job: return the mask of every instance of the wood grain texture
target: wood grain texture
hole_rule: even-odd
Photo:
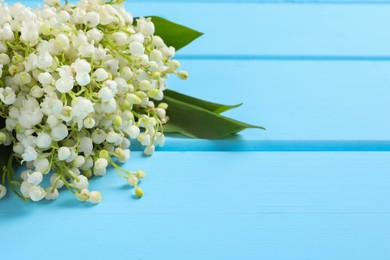
[[[390,251],[387,245],[390,241],[389,202],[390,196],[389,153],[213,153],[174,152],[170,153],[159,153],[150,158],[142,158],[139,153],[134,153],[132,158],[124,167],[133,169],[144,168],[149,173],[142,185],[145,191],[145,197],[138,201],[131,197],[131,191],[112,169],[107,175],[91,182],[91,190],[96,189],[103,191],[103,202],[96,206],[89,206],[78,202],[65,191],[55,203],[23,203],[14,196],[8,197],[0,203],[0,242],[3,259],[46,258],[55,255],[57,259],[69,259],[76,256],[98,259],[116,258],[139,259],[360,259],[386,259],[390,257]],[[64,251],[58,254],[58,242]],[[17,250],[22,244],[24,250]]]

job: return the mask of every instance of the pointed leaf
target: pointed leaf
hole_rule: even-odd
[[[265,129],[262,127],[248,124],[222,116],[218,114],[209,111],[203,108],[180,101],[170,97],[165,96],[163,102],[167,102],[168,106],[167,114],[169,117],[169,121],[164,127],[164,132],[178,132],[195,138],[208,139],[220,138],[232,134],[236,133],[248,128],[254,128]]]
[[[242,105],[242,102],[241,104],[233,105],[225,105],[204,100],[200,99],[180,93],[172,90],[167,89],[164,91],[164,95],[168,97],[172,98],[178,101],[181,101],[188,104],[194,105],[207,110],[211,112],[219,114],[231,109],[236,108]]]
[[[173,46],[176,50],[176,51],[182,48],[190,43],[202,35],[204,34],[202,33],[182,25],[178,24],[157,16],[147,16],[152,18],[152,22],[154,23],[155,27],[155,34],[161,37],[164,41],[167,46]]]

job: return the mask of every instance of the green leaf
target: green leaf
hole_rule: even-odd
[[[155,34],[161,37],[164,41],[167,46],[173,46],[176,50],[176,51],[182,48],[190,43],[202,35],[204,34],[202,33],[182,25],[178,24],[157,16],[147,16],[152,18],[152,22],[154,23],[155,27]]]
[[[248,128],[256,128],[265,130],[265,128],[244,123],[212,112],[204,108],[180,101],[168,96],[165,96],[163,102],[167,103],[168,105],[167,115],[169,116],[169,121],[164,127],[164,132],[178,132],[194,138],[211,139],[219,138],[236,133]]]
[[[236,108],[242,105],[242,102],[241,104],[233,105],[225,105],[217,103],[207,101],[190,96],[171,90],[167,89],[164,91],[164,95],[166,96],[182,102],[194,105],[207,110],[211,112],[219,114],[231,109]]]

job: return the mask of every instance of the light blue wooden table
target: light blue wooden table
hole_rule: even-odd
[[[0,202],[0,259],[290,259],[390,259],[390,119],[390,1],[365,0],[293,1],[230,0],[166,1],[129,1],[126,5],[134,15],[159,15],[205,32],[204,36],[178,54],[184,68],[191,73],[187,82],[172,79],[169,83],[171,88],[199,97],[233,104],[243,102],[245,106],[225,114],[245,121],[267,127],[268,131],[247,130],[236,136],[220,140],[196,140],[179,137],[168,137],[167,144],[152,157],[144,157],[136,150],[125,167],[131,169],[144,169],[149,174],[142,184],[146,196],[139,200],[132,197],[132,191],[112,170],[104,178],[95,178],[90,185],[103,193],[103,202],[96,206],[78,203],[68,192],[63,192],[56,202],[24,203],[11,194]],[[36,1],[23,1],[33,7]]]

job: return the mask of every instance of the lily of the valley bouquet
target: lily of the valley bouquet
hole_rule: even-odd
[[[130,142],[140,142],[144,147],[144,153],[150,155],[155,151],[155,147],[164,145],[164,132],[178,132],[197,138],[216,138],[231,134],[253,126],[221,116],[220,113],[236,106],[226,106],[201,100],[166,89],[166,80],[171,73],[185,80],[188,76],[187,72],[180,70],[180,62],[173,59],[176,51],[200,36],[199,32],[158,17],[134,17],[122,7],[124,1],[84,0],[76,4],[61,4],[59,0],[46,0],[43,7],[32,9],[18,3],[10,5],[0,0],[0,141],[1,147],[0,198],[4,197],[7,190],[12,190],[24,200],[38,201],[43,199],[52,200],[59,196],[59,189],[67,187],[80,201],[101,202],[101,192],[89,190],[89,178],[105,175],[109,165],[134,188],[136,196],[143,197],[143,190],[137,185],[146,174],[142,171],[131,171],[119,165],[130,158]]]

